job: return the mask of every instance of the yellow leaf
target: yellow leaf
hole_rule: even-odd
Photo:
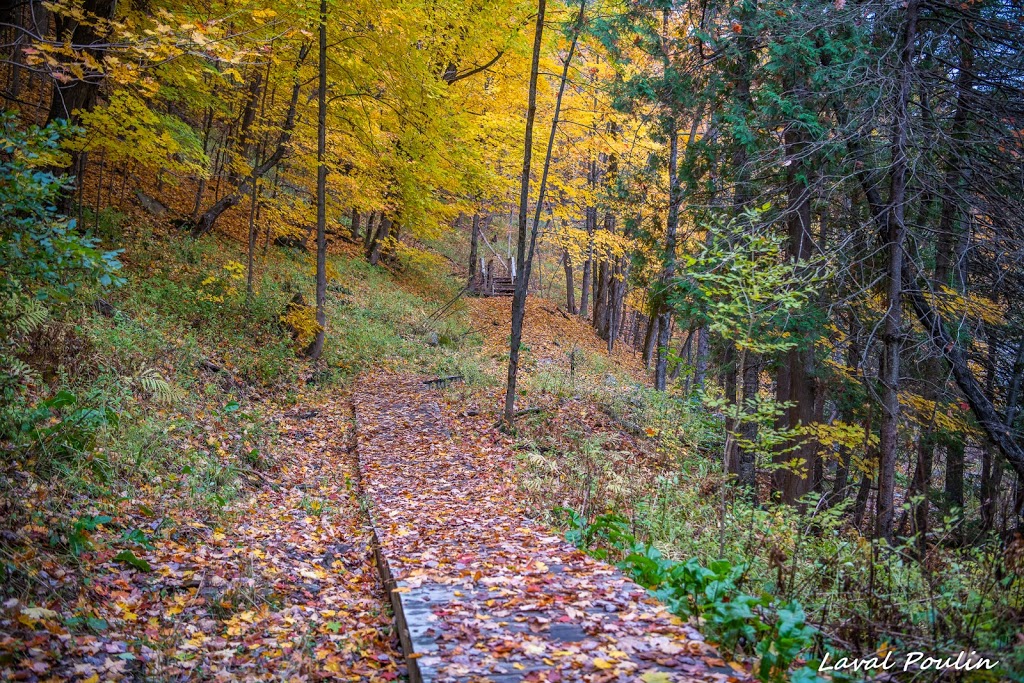
[[[33,620],[54,619],[58,617],[57,612],[44,608],[22,608],[21,613],[30,619]]]
[[[595,668],[603,670],[609,669],[615,666],[610,662],[600,658],[595,658],[592,662]]]
[[[640,679],[646,683],[671,683],[671,677],[667,673],[659,671],[650,671],[640,676]]]

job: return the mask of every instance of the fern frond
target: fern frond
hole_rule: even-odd
[[[49,316],[49,311],[40,301],[20,293],[14,293],[5,298],[0,305],[0,329],[7,338],[17,335],[25,335],[31,333],[45,323]]]
[[[11,355],[0,355],[0,386],[18,388],[24,388],[30,385],[37,384],[41,381],[40,375],[36,370],[20,359]]]
[[[150,395],[152,399],[160,403],[169,404],[174,402],[178,397],[178,392],[174,386],[164,378],[157,370],[147,367],[143,367],[133,380],[135,384]]]

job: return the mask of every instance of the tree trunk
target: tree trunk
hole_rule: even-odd
[[[886,226],[886,243],[888,255],[886,306],[882,336],[883,352],[880,374],[883,413],[881,417],[879,486],[877,502],[876,537],[891,539],[893,533],[896,454],[898,446],[900,358],[902,327],[902,306],[906,194],[908,159],[909,113],[919,0],[908,0],[903,43],[900,58],[900,84],[894,115],[889,205]]]
[[[647,327],[643,350],[643,360],[646,368],[649,370],[653,359],[656,342],[659,335],[659,330],[662,320],[660,316],[652,315],[647,320]]]
[[[707,328],[700,328],[699,332],[695,364],[694,379],[694,386],[697,391],[703,391],[706,379],[708,363],[708,359],[710,352],[710,341],[709,337],[710,333]]]
[[[625,311],[625,300],[629,263],[626,257],[621,257],[616,260],[610,281],[610,312],[608,346],[608,352],[612,354],[617,339],[621,336],[622,324]]]
[[[692,330],[687,332],[685,338],[680,344],[680,348],[678,353],[679,359],[674,365],[670,375],[670,379],[675,380],[678,378],[684,365],[684,360],[688,357],[694,334]]]
[[[81,7],[86,20],[82,21],[70,16],[65,16],[58,12],[54,12],[54,32],[59,42],[84,47],[83,52],[101,62],[103,49],[98,46],[108,41],[107,37],[99,34],[96,28],[114,17],[117,6],[117,0],[85,0]],[[72,123],[77,123],[79,119],[78,111],[91,111],[95,106],[100,84],[98,79],[89,80],[82,78],[72,80],[65,84],[54,79],[51,102],[47,118],[47,124],[59,119],[65,119]]]
[[[571,315],[578,313],[575,300],[575,294],[574,275],[571,260],[567,251],[563,251],[562,262],[564,268],[566,281],[566,298],[567,312]]]
[[[250,201],[251,201],[248,225],[248,237],[246,287],[246,298],[247,304],[251,299],[253,294],[254,264],[257,234],[255,222],[257,206],[257,191],[258,185],[253,182]]]
[[[326,182],[328,173],[326,155],[327,103],[327,0],[321,0],[319,22],[319,67],[317,135],[317,223],[316,228],[317,240],[316,263],[316,319],[319,327],[308,354],[310,361],[317,361],[323,353],[326,329],[326,297],[327,287],[326,264]]]
[[[862,476],[855,501],[853,515],[854,527],[859,531],[863,522],[871,486],[871,477],[865,472]],[[869,403],[867,416],[864,425],[864,442],[863,447],[865,463],[872,463],[878,459],[877,450],[871,446],[870,439],[873,429],[873,406]]]
[[[194,203],[190,215],[191,220],[195,222],[202,204],[202,200],[205,193],[207,182],[207,178],[204,176],[198,180]],[[208,107],[207,114],[204,124],[203,143],[203,152],[209,154],[209,142],[212,129],[213,117],[214,112],[213,107]]]
[[[789,258],[795,262],[810,259],[813,245],[811,230],[811,193],[807,178],[811,172],[810,165],[804,158],[806,151],[806,134],[792,126],[784,134],[788,164],[787,171],[788,201],[787,221]],[[781,428],[795,429],[813,422],[816,399],[815,362],[813,342],[808,342],[809,348],[799,347],[787,351],[779,367],[777,382],[777,402],[791,404],[778,421]],[[774,488],[780,493],[782,502],[792,504],[811,491],[815,483],[813,474],[818,466],[818,444],[813,440],[803,435],[787,445],[796,448],[775,457],[777,463],[796,461],[796,469],[785,467],[775,470],[773,477]]]
[[[518,217],[518,237],[516,263],[518,276],[515,284],[510,341],[510,353],[503,416],[504,425],[511,427],[514,419],[516,383],[526,296],[528,283],[528,273],[524,273],[526,262],[530,175],[532,158],[533,130],[536,111],[537,85],[546,0],[538,0],[538,12],[536,20],[529,85],[523,161],[522,167]]]
[[[583,266],[581,277],[581,294],[579,315],[584,318],[588,318],[588,310],[592,278],[593,258],[593,236],[595,227],[592,221],[593,208],[587,207],[585,214],[585,227],[588,237],[587,256]]]
[[[737,472],[738,476],[737,481],[739,485],[746,489],[749,499],[756,503],[758,498],[756,484],[756,454],[752,449],[743,447],[741,444],[737,444],[738,455]],[[747,353],[741,371],[743,379],[743,402],[749,401],[758,394],[761,365],[760,358]],[[740,425],[738,432],[742,440],[751,441],[756,438],[758,425],[755,421],[746,421]]]
[[[363,239],[364,252],[368,257],[370,252],[371,246],[377,230],[379,229],[379,224],[381,213],[379,212],[371,211],[367,217],[367,224]]]
[[[601,260],[596,263],[593,273],[594,283],[592,326],[600,338],[607,340],[608,330],[608,260]]]
[[[669,134],[670,149],[668,166],[669,182],[669,197],[664,262],[659,280],[660,290],[658,297],[658,317],[660,321],[657,345],[657,358],[655,366],[655,390],[663,391],[666,387],[669,338],[669,325],[671,318],[671,310],[667,301],[668,290],[675,275],[675,259],[676,241],[679,219],[679,208],[681,201],[681,186],[677,172],[678,156],[678,132],[673,120]]]
[[[612,318],[612,309],[614,305],[614,295],[612,290],[613,276],[615,264],[607,260],[602,260],[597,269],[595,290],[593,323],[599,337],[610,342]],[[615,233],[615,217],[609,212],[605,212],[604,229],[610,233]]]
[[[472,284],[476,276],[477,272],[478,251],[480,231],[480,217],[479,213],[473,213],[469,259],[469,283]]]
[[[368,262],[374,266],[378,264],[381,256],[384,243],[389,236],[394,222],[386,215],[382,213],[378,224],[378,228],[374,237],[367,255]]]
[[[962,441],[954,439],[949,441],[946,445],[946,450],[944,492],[947,513],[953,515],[955,510],[960,511],[955,513],[956,518],[961,518],[964,507],[964,483],[965,449]]]
[[[839,458],[836,469],[835,481],[827,502],[830,507],[843,502],[848,496],[850,485],[850,467],[852,459],[852,447],[842,445],[839,452]],[[856,375],[859,371],[860,364],[859,331],[855,316],[850,315],[848,333],[850,341],[846,353],[846,364]],[[854,408],[851,401],[843,401],[843,406],[840,413],[841,419],[849,424],[855,423]],[[869,431],[865,431],[865,445],[869,435]]]
[[[536,107],[537,83],[545,6],[545,0],[539,0],[532,66],[519,214],[519,241],[517,251],[519,278],[515,283],[512,310],[512,326],[510,338],[510,356],[503,419],[505,426],[512,427],[514,417],[516,384],[523,321],[532,265],[545,196],[546,186],[568,72],[582,25],[586,0],[582,0],[570,49],[564,63],[539,187],[532,227],[527,248],[526,241],[527,213],[529,198],[529,176],[532,153],[532,130]]]
[[[979,511],[981,523],[981,529],[983,533],[990,532],[995,526],[1000,484],[1002,477],[1002,466],[998,449],[992,444],[987,444],[984,449],[983,454],[982,473],[980,487]]]
[[[357,207],[353,206],[351,210],[350,228],[350,232],[352,240],[358,243],[361,237],[360,232],[360,213]]]

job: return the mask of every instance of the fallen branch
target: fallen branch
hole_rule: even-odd
[[[513,421],[523,416],[542,412],[545,409],[541,407],[529,407],[531,408],[526,408],[515,411],[513,415]],[[492,427],[506,433],[510,433],[509,428],[504,419],[499,419]]]
[[[433,388],[443,388],[454,382],[464,382],[464,376],[460,375],[454,375],[452,376],[442,377],[426,380],[422,383]]]
[[[546,307],[543,307],[543,310],[553,315],[560,315],[567,320],[570,320],[570,316],[563,311],[560,307],[556,307],[555,310],[550,309]]]

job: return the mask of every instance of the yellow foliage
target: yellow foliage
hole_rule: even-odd
[[[326,278],[327,282],[337,281],[340,280],[340,275],[336,267],[329,259],[326,263]],[[310,261],[308,271],[311,276],[315,278],[317,271],[316,259],[315,256],[310,258]]]
[[[876,447],[879,442],[878,436],[872,432],[866,433],[863,426],[849,423],[839,420],[829,424],[816,422],[797,428],[797,433],[815,440],[819,445],[818,454],[824,458],[836,457],[839,448],[845,448],[852,453],[851,462],[853,468],[861,472],[870,473],[873,465],[862,457],[867,447]]]
[[[237,294],[238,290],[234,283],[245,280],[246,267],[242,264],[235,261],[229,261],[222,268],[227,274],[223,276],[212,274],[201,280],[197,296],[200,300],[218,303],[222,303]]]
[[[424,271],[434,272],[444,267],[444,259],[438,254],[420,249],[410,245],[400,242],[394,242],[391,246],[395,254],[400,260],[404,264],[408,267]]]
[[[224,270],[227,271],[229,278],[236,281],[240,281],[245,279],[246,266],[236,261],[228,261],[224,266]]]
[[[187,125],[173,117],[158,114],[151,110],[144,101],[127,91],[122,90],[113,93],[106,107],[81,112],[81,123],[84,128],[83,134],[68,141],[67,146],[72,150],[102,152],[108,160],[118,162],[132,161],[173,172],[203,177],[208,175],[208,159],[199,140]]]
[[[942,404],[911,392],[899,392],[900,404],[906,408],[906,415],[917,424],[922,426],[933,425],[935,429],[955,434],[981,436],[980,432],[968,422],[967,418],[969,411],[954,403]]]
[[[294,332],[296,344],[300,348],[305,348],[311,343],[319,332],[323,329],[316,319],[316,310],[313,306],[290,303],[285,314],[280,317],[281,322]]]
[[[619,234],[613,233],[607,230],[597,230],[592,234],[563,222],[559,227],[549,232],[546,236],[546,242],[558,248],[565,250],[573,264],[580,265],[591,255],[597,262],[614,260],[622,256],[634,246],[633,241]]]
[[[951,320],[964,316],[974,318],[990,325],[1002,325],[1005,320],[1005,308],[987,297],[974,293],[962,294],[947,286],[943,286],[938,294],[933,298],[937,307],[947,320]]]

